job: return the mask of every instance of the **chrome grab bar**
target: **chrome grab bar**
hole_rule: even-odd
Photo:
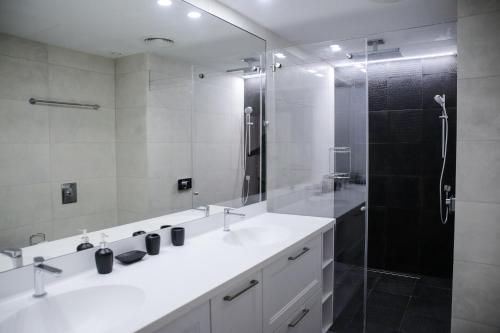
[[[47,105],[61,106],[66,107],[86,108],[90,109],[97,110],[101,107],[97,104],[89,104],[70,102],[66,102],[50,100],[46,100],[40,99],[31,98],[28,100],[30,104],[34,105],[38,104]]]

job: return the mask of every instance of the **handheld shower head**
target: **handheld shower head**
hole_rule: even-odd
[[[253,112],[253,108],[251,107],[247,107],[244,109],[244,113],[247,114],[251,114]]]
[[[442,96],[438,95],[435,95],[434,99],[436,103],[437,103],[442,107],[446,106],[445,105],[445,95],[443,94]]]

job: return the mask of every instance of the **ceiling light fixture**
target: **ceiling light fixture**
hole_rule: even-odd
[[[172,1],[170,0],[157,0],[157,4],[161,6],[170,6],[172,5]]]
[[[334,45],[330,45],[330,49],[334,52],[338,52],[342,50],[342,48],[337,44],[332,44]]]
[[[282,53],[276,53],[274,54],[277,58],[282,59],[286,58],[286,56]]]
[[[318,77],[322,77],[325,75],[321,74],[317,73],[318,74],[313,74]]]
[[[197,19],[201,17],[201,13],[194,11],[190,12],[186,15],[190,18],[193,19]]]
[[[307,71],[312,74],[318,73],[317,72],[317,71],[312,69],[308,69]]]

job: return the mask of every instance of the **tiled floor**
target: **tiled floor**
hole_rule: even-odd
[[[445,333],[450,332],[451,302],[451,280],[423,277],[419,279],[379,273],[369,272],[368,277],[367,318],[366,316],[367,333]],[[346,320],[340,320],[332,327],[332,332],[341,333],[362,332],[362,308],[355,316]]]

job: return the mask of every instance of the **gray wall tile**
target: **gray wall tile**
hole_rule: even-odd
[[[500,10],[500,1],[496,0],[458,0],[458,16],[461,17],[491,12]]]
[[[481,324],[457,318],[452,318],[451,329],[453,333],[498,333],[500,328]]]
[[[500,173],[497,171],[500,170],[500,144],[496,141],[459,141],[457,144],[457,181],[456,185],[457,189],[456,195],[458,200],[463,201],[475,201],[500,203]]]
[[[49,143],[49,108],[45,106],[33,105],[29,104],[26,100],[23,101],[0,99],[0,143]]]
[[[457,89],[458,93],[458,110],[457,133],[459,140],[500,140],[500,96],[498,93],[500,90],[500,76],[495,77],[466,79],[459,80]]]
[[[42,62],[47,62],[48,57],[47,46],[44,44],[4,34],[0,34],[0,54],[9,56],[11,57],[20,58]]]
[[[500,28],[500,11],[491,13],[473,16],[465,17],[461,19],[458,25],[458,78],[465,78],[484,77],[489,76],[500,75],[500,63],[498,60],[498,54],[500,54],[500,43],[498,43],[498,32]]]
[[[479,262],[482,263],[500,265],[500,241],[500,221],[498,217],[500,216],[500,204],[490,204],[458,201],[456,209],[455,228],[455,241],[454,245],[455,249],[455,260]]]
[[[500,267],[470,262],[454,261],[454,268],[453,291],[453,302],[452,313],[453,317],[461,318],[496,327],[500,327]]]

